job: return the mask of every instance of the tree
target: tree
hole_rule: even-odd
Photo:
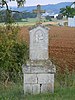
[[[45,19],[51,21],[51,17],[49,16],[44,17],[47,18]]]
[[[12,11],[13,12],[15,11],[10,10],[8,6],[7,1],[9,2],[10,1],[16,1],[14,0],[1,0],[0,5],[1,6],[3,7],[5,4],[6,8],[6,18],[5,22],[6,24],[9,23],[10,24],[14,22],[12,15]],[[18,8],[19,7],[24,6],[24,4],[26,0],[16,0]]]
[[[62,8],[60,9],[60,13],[62,13],[64,17],[65,15],[67,18],[70,17],[74,17],[75,15],[75,8],[71,8],[70,6],[66,6],[66,8]]]
[[[60,13],[56,18],[59,20],[61,20],[63,17],[62,13],[61,15]]]
[[[15,0],[1,0],[0,3],[0,5],[4,6],[5,4],[6,6],[7,8],[8,6],[7,2],[14,1],[15,1]],[[16,3],[17,1],[17,6],[20,7],[25,5],[23,4],[27,1],[25,0],[16,0]]]

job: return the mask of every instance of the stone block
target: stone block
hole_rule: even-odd
[[[24,65],[22,67],[23,73],[30,73],[30,66]]]
[[[30,84],[28,83],[32,84],[33,82],[33,84],[36,83],[37,83],[37,75],[35,74],[24,74],[24,83],[27,84],[27,83]]]
[[[27,93],[33,94],[37,94],[40,93],[40,85],[38,84],[24,84],[24,91],[25,95]]]
[[[24,93],[27,94],[25,93],[30,93],[31,95],[32,91],[32,84],[25,84],[24,82]]]
[[[53,85],[54,81],[54,74],[37,74],[38,82],[39,84],[43,84],[52,83]]]
[[[40,84],[33,84],[32,87],[32,93],[35,94],[39,94],[40,92]]]
[[[52,92],[54,92],[54,83],[48,83],[46,84],[42,84],[41,87],[41,93]]]
[[[46,69],[45,67],[32,67],[31,69],[31,73],[45,73]]]

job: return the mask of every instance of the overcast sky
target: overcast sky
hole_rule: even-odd
[[[62,2],[75,2],[75,0],[26,0],[25,6],[34,6],[35,5],[36,7],[37,4],[44,5],[50,4],[54,4]],[[14,2],[10,2],[9,5],[10,6],[17,6],[17,3],[13,1]]]

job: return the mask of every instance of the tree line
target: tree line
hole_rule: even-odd
[[[0,13],[0,22],[10,23],[18,21],[22,21],[22,19],[33,18],[37,17],[36,16],[36,14],[32,12],[25,12],[27,11],[21,12],[17,12],[19,11],[12,12],[11,17],[10,15],[7,20],[7,17],[6,10],[1,10]]]

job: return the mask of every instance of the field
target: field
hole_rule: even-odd
[[[21,82],[16,83],[12,82],[9,81],[6,87],[1,81],[0,84],[0,100],[75,100],[75,74],[73,73],[74,76],[71,77],[69,73],[65,74],[65,75],[58,73],[56,73],[55,80],[55,90],[53,94],[52,93],[48,93],[35,95],[29,95],[31,94],[24,95],[23,88],[23,82],[21,85]],[[48,24],[49,30],[50,28],[49,33],[49,57],[54,64],[57,65],[56,68],[59,66],[62,70],[63,69],[67,66],[68,66],[70,70],[75,69],[75,28],[64,26],[53,26],[56,24],[53,22],[47,22],[42,24]],[[22,24],[22,26],[20,26],[20,28],[18,36],[17,36],[19,40],[21,40],[26,41],[29,45],[29,30],[31,26],[28,26],[32,24],[29,24],[26,26]],[[69,84],[68,86],[60,84],[60,82],[68,83]],[[52,24],[54,25],[51,25]],[[63,80],[64,79],[66,80]]]
[[[60,68],[64,67],[63,68],[67,66],[71,69],[70,70],[73,68],[75,69],[74,65],[75,67],[75,28],[64,26],[47,26],[50,28],[49,33],[49,54],[50,60],[51,58],[53,62],[54,60],[54,63],[60,66],[62,67]],[[21,26],[21,29],[19,33],[19,39],[21,39],[27,42],[28,44],[29,42],[29,36],[28,31],[29,27],[27,27],[23,26],[22,28]]]
[[[26,26],[35,25],[36,22],[37,24],[37,18],[26,18],[28,19],[23,19],[20,21],[13,23],[15,25],[22,26]],[[41,20],[42,24],[48,25],[46,24],[58,25],[59,23],[62,24],[63,22],[67,22],[67,21],[64,17],[62,20],[58,20],[55,18],[50,19],[53,21],[46,20],[45,18],[42,18]],[[5,25],[5,23],[0,23],[0,26]]]

